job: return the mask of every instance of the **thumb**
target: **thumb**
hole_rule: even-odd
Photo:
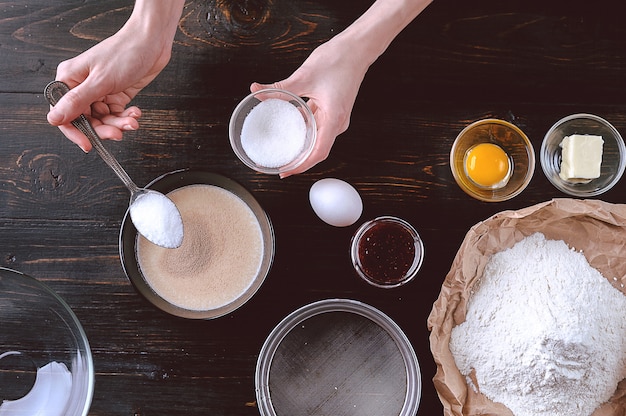
[[[262,84],[257,82],[253,82],[250,86],[250,91],[253,93],[263,89],[274,88],[279,88],[278,86],[279,82],[277,82],[270,84]]]
[[[289,91],[295,94],[299,94],[299,91],[294,90],[295,86],[289,79],[284,80],[276,82],[269,84],[262,84],[257,82],[253,82],[250,86],[250,91],[253,93],[263,89],[273,88],[274,89],[280,89],[284,90]]]
[[[53,125],[58,126],[70,123],[83,113],[87,112],[91,104],[97,100],[101,95],[94,89],[89,87],[88,83],[86,82],[77,86],[66,93],[50,111],[47,116],[48,122]]]

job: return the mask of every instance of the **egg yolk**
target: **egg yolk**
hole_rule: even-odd
[[[510,168],[510,161],[505,151],[497,145],[490,143],[482,143],[472,147],[467,151],[465,159],[465,165],[467,174],[471,180],[480,186],[487,187],[494,187],[500,184],[507,178]]]

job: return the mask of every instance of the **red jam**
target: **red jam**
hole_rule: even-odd
[[[399,283],[405,279],[414,262],[416,251],[414,237],[409,230],[400,224],[392,222],[380,222],[365,231],[358,242],[358,256],[362,272],[376,283],[384,285],[391,285]]]

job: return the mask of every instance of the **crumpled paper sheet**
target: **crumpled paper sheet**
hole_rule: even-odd
[[[597,200],[579,200],[564,198],[549,201],[515,211],[503,211],[472,227],[462,243],[428,319],[431,349],[437,368],[433,381],[444,408],[444,416],[488,415],[511,416],[512,412],[502,404],[493,402],[467,385],[465,378],[458,370],[449,348],[450,333],[453,327],[463,322],[465,318],[470,291],[476,280],[480,278],[487,262],[492,254],[511,247],[525,237],[537,232],[543,233],[548,239],[562,240],[577,251],[582,251],[590,264],[601,272],[613,286],[626,294],[626,205],[613,204]],[[626,379],[620,382],[614,395],[609,402],[596,409],[592,416],[626,416]]]

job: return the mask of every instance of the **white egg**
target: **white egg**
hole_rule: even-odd
[[[314,211],[321,220],[333,226],[342,227],[348,226],[353,224],[360,218],[363,208],[363,204],[360,196],[356,189],[347,182],[333,178],[325,178],[314,183],[311,187],[309,194],[310,203]]]

